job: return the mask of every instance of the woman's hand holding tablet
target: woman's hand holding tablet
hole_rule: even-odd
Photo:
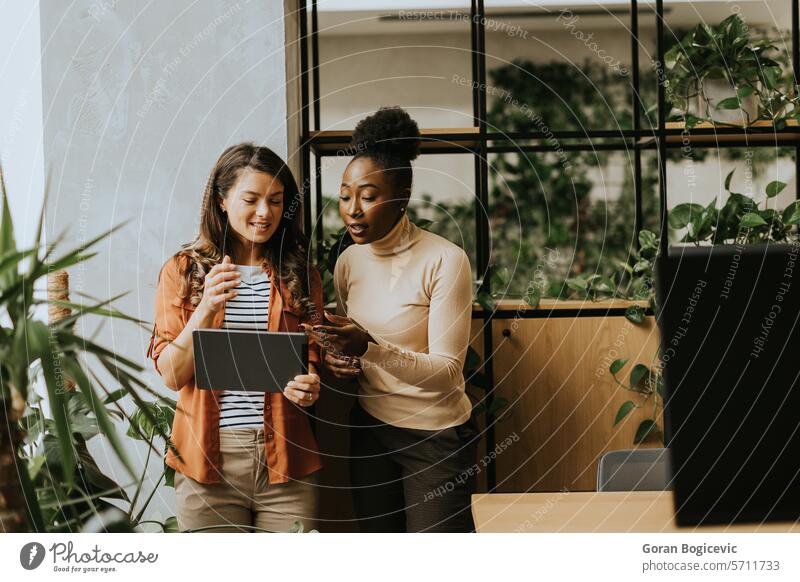
[[[288,399],[297,404],[304,407],[310,406],[316,402],[319,396],[320,386],[320,377],[315,373],[295,376],[293,380],[288,382],[284,390],[284,394]]]

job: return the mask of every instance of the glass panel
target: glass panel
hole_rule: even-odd
[[[629,6],[611,3],[604,7],[598,4],[572,6],[568,4],[564,7],[553,8],[529,6],[523,8],[487,10],[486,43],[488,79],[489,120],[495,131],[504,132],[542,130],[541,124],[553,130],[586,130],[630,128],[631,119]]]
[[[794,107],[781,97],[793,98],[791,55],[791,0],[774,0],[766,11],[763,4],[754,2],[736,2],[669,3],[665,17],[666,78],[669,82],[666,88],[667,98],[673,105],[668,120],[693,122],[697,118],[740,124],[762,119],[774,120],[783,116]]]
[[[636,263],[635,244],[637,234],[634,229],[633,152],[589,153],[568,152],[564,158],[554,152],[536,154],[505,154],[492,157],[490,212],[492,245],[491,264],[508,267],[508,271],[494,283],[500,283],[506,297],[523,297],[535,288],[543,297],[568,298],[601,298],[613,295],[633,297],[639,276],[633,278],[623,264],[633,267]],[[651,187],[644,196],[649,212],[657,204]]]
[[[471,88],[467,82],[471,74],[470,27],[469,3],[445,9],[369,10],[327,10],[324,1],[319,6],[319,52],[320,56],[321,130],[352,129],[359,119],[383,106],[398,105],[408,109],[421,128],[468,127],[473,125]]]
[[[674,149],[670,154],[671,160],[667,167],[668,204],[671,242],[686,242],[702,244],[718,243],[740,241],[782,240],[789,231],[782,212],[795,201],[797,190],[793,147],[730,148],[691,148],[692,156],[680,155]],[[764,220],[764,224],[754,224],[749,236],[740,227],[745,213],[755,213]],[[732,171],[727,189],[725,184]]]

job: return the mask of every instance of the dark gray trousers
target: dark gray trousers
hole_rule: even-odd
[[[351,413],[351,482],[355,510],[361,532],[472,532],[474,528],[470,505],[470,496],[474,492],[477,472],[476,449],[479,433],[472,419],[461,425],[436,431],[401,428],[386,424],[370,415],[357,402]]]

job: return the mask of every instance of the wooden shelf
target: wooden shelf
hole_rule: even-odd
[[[583,311],[592,310],[605,311],[609,309],[626,309],[632,306],[637,305],[645,309],[649,309],[649,302],[645,300],[638,301],[622,299],[609,299],[594,301],[577,299],[573,300],[545,299],[541,300],[539,306],[534,308],[529,305],[522,299],[510,299],[500,300],[496,302],[498,309],[503,311],[510,310],[537,310],[541,311],[562,310],[579,310]],[[483,311],[483,308],[476,303],[473,308],[476,311]]]
[[[421,138],[421,151],[426,152],[433,152],[458,148],[470,148],[478,145],[477,137],[480,129],[476,127],[466,128],[428,128],[420,130]],[[336,130],[334,131],[314,131],[309,133],[309,140],[314,151],[318,153],[333,153],[344,149],[351,143],[353,130]]]
[[[700,122],[688,131],[689,135],[682,135],[685,127],[684,122],[667,122],[665,128],[668,133],[666,140],[667,144],[680,144],[687,140],[691,144],[711,144],[747,141],[749,143],[775,143],[794,142],[800,140],[800,123],[795,120],[787,120],[785,130],[775,130],[773,124],[768,121],[758,121],[746,126],[744,125],[738,126],[734,124],[715,124],[711,122]],[[655,142],[655,136],[640,139],[639,144],[650,144]]]

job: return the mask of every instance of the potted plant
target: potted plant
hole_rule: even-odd
[[[796,105],[796,99],[782,90],[783,67],[771,54],[778,50],[771,39],[751,40],[749,28],[737,13],[716,25],[698,24],[664,55],[667,72],[667,98],[685,116],[688,127],[700,120],[731,124],[750,124],[758,119],[778,120],[790,105]]]
[[[767,207],[767,202],[779,194],[788,184],[778,181],[772,181],[765,187],[764,207],[757,201],[743,194],[731,191],[731,182],[735,169],[726,176],[724,187],[729,197],[721,208],[717,208],[717,198],[713,200],[706,206],[695,203],[682,203],[670,210],[668,217],[670,227],[678,230],[687,229],[680,242],[699,244],[703,242],[710,242],[714,244],[743,244],[765,242],[785,242],[793,233],[793,227],[800,223],[800,201],[794,201],[781,212]]]
[[[97,470],[86,448],[87,437],[102,433],[132,478],[135,472],[112,422],[113,413],[106,407],[115,406],[122,395],[130,395],[153,424],[157,423],[139,393],[152,391],[135,375],[142,369],[136,363],[75,333],[72,327],[81,316],[91,314],[143,323],[110,307],[111,300],[88,306],[39,298],[34,293],[36,282],[51,273],[76,265],[95,255],[85,251],[111,234],[112,229],[78,248],[59,256],[54,253],[62,238],[45,248],[40,244],[44,212],[40,216],[35,244],[29,249],[17,250],[5,188],[0,169],[0,192],[2,196],[2,215],[0,225],[0,405],[0,530],[8,532],[70,530],[80,529],[83,522],[100,511],[96,500],[103,496],[125,498],[120,487]],[[69,308],[73,313],[50,325],[36,318],[34,312],[37,306],[48,303]],[[116,390],[107,389],[86,363],[90,357],[120,383]],[[38,401],[34,387],[39,377],[51,411],[51,419],[35,413]],[[81,504],[82,511],[74,515],[72,508]],[[119,415],[126,417],[126,413],[118,407]]]

